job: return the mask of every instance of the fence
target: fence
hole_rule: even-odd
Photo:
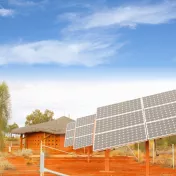
[[[43,148],[47,148],[58,151],[59,152],[66,154],[74,155],[76,157],[87,158],[88,162],[89,162],[91,154],[90,156],[90,152],[87,153],[89,154],[84,156],[80,155],[76,155],[78,154],[68,152],[54,148],[49,146],[43,145],[42,141],[41,140],[40,155],[40,176],[44,176],[45,171],[46,172],[61,176],[68,176],[68,175],[61,173],[45,168],[45,153],[43,152]]]

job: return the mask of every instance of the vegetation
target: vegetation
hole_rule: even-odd
[[[21,150],[17,150],[19,151],[12,153],[16,156],[22,156],[27,158],[31,156],[33,153],[31,149],[23,149]]]
[[[26,126],[29,125],[37,124],[50,121],[51,120],[53,120],[54,112],[53,112],[49,110],[45,110],[45,111],[43,114],[40,110],[36,109],[38,110],[33,111],[31,114],[26,117],[26,120],[25,124]]]
[[[14,122],[13,124],[9,125],[8,125],[7,129],[8,127],[8,131],[10,134],[12,130],[18,128],[19,128],[18,124]]]
[[[4,135],[7,129],[8,121],[10,118],[11,111],[10,96],[8,87],[5,82],[4,82],[0,84],[0,150],[2,150],[4,146]]]
[[[9,161],[5,159],[1,159],[0,164],[0,168],[1,170],[5,170],[14,169],[14,166],[10,163],[9,162]]]

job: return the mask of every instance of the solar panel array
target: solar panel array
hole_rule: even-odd
[[[123,102],[102,107],[97,108],[97,115],[95,125],[94,143],[93,147],[94,151],[101,150],[109,148],[122,146],[127,144],[139,142],[144,141],[151,139],[169,135],[176,134],[176,90],[166,92],[157,94],[141,98]]]
[[[140,142],[152,139],[176,134],[176,89],[171,91],[165,92],[132,100],[118,103],[110,105],[97,108],[97,115],[92,115],[80,118],[77,119],[76,123],[72,122],[67,125],[65,144],[66,147],[73,145],[74,149],[82,148],[93,144],[93,150],[103,150],[109,148],[123,146],[132,143]]]
[[[94,114],[92,115],[91,115],[83,117],[77,119],[76,122],[75,135],[73,148],[76,149],[82,148],[87,146],[91,146],[93,143],[93,139],[94,123],[96,115]]]
[[[65,139],[64,146],[65,147],[73,146],[74,139],[75,127],[75,122],[71,122],[67,124],[66,133]]]

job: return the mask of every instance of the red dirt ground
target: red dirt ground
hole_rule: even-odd
[[[134,158],[129,157],[117,156],[119,157],[114,157],[110,159],[110,170],[115,171],[111,173],[107,173],[99,172],[104,170],[104,159],[102,158],[91,158],[90,163],[88,163],[86,159],[80,158],[46,158],[45,162],[46,168],[66,174],[70,175],[71,176],[145,176],[145,165],[144,163],[142,164],[135,161]],[[26,162],[24,158],[14,157],[7,159],[14,165],[16,169],[14,170],[9,170],[4,172],[3,176],[39,176],[39,159],[35,161],[37,163],[30,165],[26,165]],[[176,169],[174,170],[170,168],[163,168],[159,166],[154,165],[150,165],[150,176],[176,176]],[[54,174],[51,174],[45,173],[45,176],[51,176]]]

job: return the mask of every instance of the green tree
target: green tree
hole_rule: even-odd
[[[5,130],[9,133],[11,133],[12,130],[20,127],[18,125],[17,123],[13,123],[13,124],[7,126],[7,130]],[[12,138],[12,133],[11,136]]]
[[[10,132],[14,129],[19,128],[18,124],[16,123],[11,124],[13,125],[8,125],[8,131]]]
[[[26,117],[26,121],[25,124],[26,126],[30,125],[37,124],[50,121],[51,120],[53,120],[54,112],[53,112],[49,110],[45,110],[45,111],[43,114],[40,110],[36,109],[38,110],[33,111],[31,114]]]
[[[11,113],[11,109],[10,96],[8,87],[6,83],[4,82],[0,84],[0,150],[2,150],[4,146],[4,135],[6,131],[8,124],[8,120],[10,119]]]

